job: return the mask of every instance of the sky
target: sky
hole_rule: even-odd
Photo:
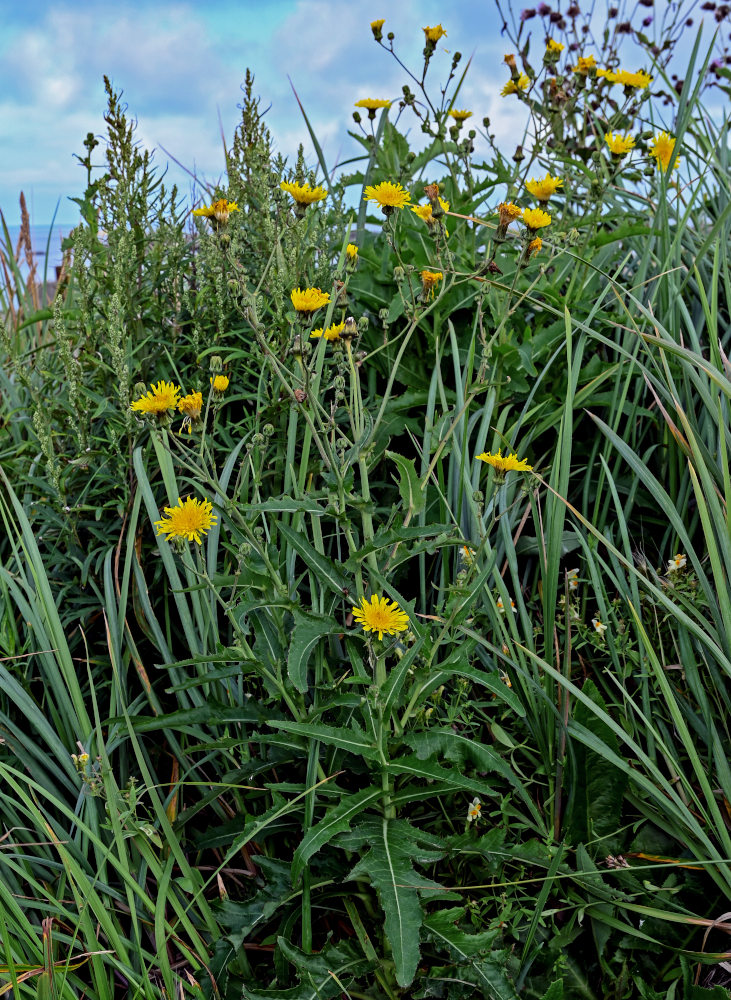
[[[365,96],[398,99],[406,77],[393,58],[374,43],[368,22],[389,13],[385,29],[395,31],[398,55],[413,69],[420,67],[424,38],[422,26],[442,23],[447,31],[430,70],[436,83],[446,76],[454,50],[474,60],[457,104],[472,109],[477,120],[488,114],[498,141],[510,150],[520,138],[517,104],[499,97],[508,74],[502,58],[509,47],[500,32],[502,22],[494,0],[289,0],[213,0],[191,3],[180,0],[120,0],[0,1],[0,208],[10,226],[19,223],[18,195],[24,190],[33,225],[49,225],[57,206],[56,224],[74,225],[77,208],[68,198],[82,194],[86,175],[72,154],[84,152],[82,142],[88,132],[103,134],[106,103],[102,77],[107,73],[137,120],[136,140],[156,152],[154,161],[163,167],[169,160],[164,151],[213,184],[223,173],[222,127],[229,145],[240,115],[241,85],[247,67],[251,69],[278,150],[294,159],[299,141],[304,143],[308,162],[315,164],[312,146],[293,92],[293,84],[331,164],[351,151],[347,144],[354,101]],[[168,177],[191,195],[189,176],[171,161]],[[594,4],[601,24],[603,0],[585,0]],[[103,147],[96,148],[95,161],[103,165]],[[511,5],[516,12],[524,5],[518,0]]]

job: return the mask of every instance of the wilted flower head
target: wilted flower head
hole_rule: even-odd
[[[593,54],[588,56],[580,56],[577,61],[577,65],[573,67],[573,71],[578,74],[586,76],[592,68],[596,68],[596,60]]]
[[[424,269],[420,274],[422,282],[422,292],[424,299],[433,298],[437,284],[443,280],[443,272],[432,272]]]

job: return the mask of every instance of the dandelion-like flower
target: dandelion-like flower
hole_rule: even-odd
[[[411,206],[411,210],[431,228],[438,222],[433,216],[433,207],[431,203],[422,205]],[[439,197],[438,202],[443,212],[448,212],[450,208],[449,202]]]
[[[203,397],[201,392],[194,392],[181,398],[178,403],[178,411],[184,415],[181,431],[187,428],[189,434],[192,433],[192,423],[199,420],[203,404]]]
[[[378,633],[378,639],[382,640],[384,634],[391,635],[396,635],[407,630],[409,626],[409,617],[407,613],[401,610],[397,602],[393,601],[389,603],[388,599],[372,594],[370,602],[362,596],[360,606],[352,607],[353,617],[359,626],[366,632]]]
[[[526,189],[539,201],[544,202],[549,200],[563,184],[562,178],[556,177],[552,177],[548,171],[544,179],[532,179],[526,183]]]
[[[426,40],[429,43],[436,44],[442,37],[446,37],[447,33],[440,23],[437,26],[431,27],[427,26],[422,29],[424,31]]]
[[[573,72],[584,76],[588,75],[591,69],[596,67],[596,60],[593,54],[588,56],[580,56],[577,61],[577,65],[573,67]]]
[[[661,131],[654,139],[649,151],[651,156],[655,158],[657,166],[663,173],[667,172],[674,151],[676,140],[665,131]],[[673,169],[677,168],[680,158],[676,156]]]
[[[497,608],[499,613],[504,615],[506,610],[503,601],[501,597],[498,597],[496,602]],[[510,599],[510,608],[513,613],[517,615],[517,608],[515,604],[514,600]]]
[[[461,124],[473,115],[473,112],[466,110],[451,109],[448,114],[458,123]]]
[[[385,99],[366,98],[355,102],[354,107],[361,108],[371,111],[378,110],[384,108],[390,108],[392,101]]]
[[[214,391],[218,393],[223,393],[228,389],[230,381],[229,377],[225,375],[219,374],[210,378],[210,383],[212,386]]]
[[[219,199],[210,206],[206,206],[193,210],[192,215],[206,218],[210,220],[215,219],[216,222],[222,225],[226,224],[231,213],[239,210],[237,203],[228,201],[225,199]]]
[[[385,181],[374,186],[370,185],[366,186],[364,192],[364,198],[368,201],[376,202],[385,214],[389,214],[395,210],[404,208],[410,201],[410,194],[403,188],[401,184]]]
[[[422,282],[422,294],[425,299],[433,298],[436,287],[443,279],[443,272],[432,272],[424,269],[420,274]]]
[[[622,157],[632,150],[635,145],[634,138],[628,134],[627,135],[615,134],[610,132],[605,134],[604,138],[612,154],[618,157]]]
[[[521,216],[523,210],[518,206],[511,202],[502,203],[498,206],[499,220],[499,234],[504,236],[505,232],[510,223]]]
[[[547,227],[551,224],[552,218],[550,214],[540,209],[536,208],[534,209],[525,209],[523,212],[523,219],[527,227],[531,231],[535,231],[541,228]]]
[[[311,288],[303,289],[297,288],[292,291],[290,295],[292,304],[296,311],[304,313],[311,313],[331,302],[329,293],[322,292],[319,288]]]
[[[667,564],[667,573],[674,573],[679,571],[685,567],[687,563],[687,557],[682,553],[677,553]]]
[[[472,801],[468,808],[467,817],[467,822],[470,823],[479,820],[482,806],[479,798],[475,797]]]
[[[212,505],[210,501],[189,497],[184,501],[179,498],[177,506],[164,508],[165,517],[158,521],[154,522],[158,535],[165,534],[169,541],[178,538],[196,542],[201,545],[202,538],[214,525],[218,517],[212,513]]]
[[[504,456],[501,453],[501,449],[496,453],[483,453],[477,456],[477,460],[481,460],[494,468],[496,472],[504,476],[507,472],[512,471],[529,472],[534,468],[523,459],[518,459],[517,453],[509,453]]]
[[[612,84],[620,84],[629,88],[643,89],[647,88],[652,80],[650,75],[642,71],[632,72],[621,69],[617,71],[601,70],[597,70],[597,76],[606,78]]]
[[[559,42],[554,39],[549,39],[546,45],[546,52],[558,54],[564,50],[565,45]]]
[[[525,73],[521,73],[516,81],[512,80],[507,82],[501,91],[501,96],[504,97],[514,94],[526,91],[530,84],[530,79]]]
[[[359,249],[357,245],[350,243],[348,243],[346,247],[346,257],[351,261],[355,261],[358,256]]]
[[[328,341],[340,340],[340,335],[343,331],[345,327],[345,321],[341,322],[341,323],[332,325],[326,329],[320,328],[311,331],[310,338],[323,338]]]
[[[382,29],[385,22],[385,18],[381,18],[370,22],[370,26],[374,36],[375,40],[380,42],[382,39]]]
[[[182,390],[171,382],[161,380],[156,384],[151,385],[151,389],[142,397],[131,404],[131,410],[160,417],[175,409],[178,403],[178,397]]]
[[[600,618],[597,617],[592,619],[592,625],[595,631],[603,638],[608,626],[601,622]]]
[[[323,200],[327,197],[327,191],[321,186],[311,187],[309,183],[301,184],[294,182],[287,182],[283,181],[280,185],[281,189],[292,196],[297,205],[301,207],[306,207],[318,201]]]

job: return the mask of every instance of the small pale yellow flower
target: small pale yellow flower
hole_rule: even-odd
[[[396,635],[407,630],[409,626],[409,615],[401,610],[397,602],[393,601],[389,603],[387,597],[379,597],[373,593],[370,602],[362,596],[360,605],[352,608],[353,617],[357,623],[366,632],[378,633],[378,639],[382,640],[384,634],[391,635]]]
[[[525,209],[523,212],[523,219],[529,230],[534,231],[549,226],[552,220],[551,215],[541,209],[536,208],[534,209]]]
[[[366,186],[364,192],[364,198],[368,201],[375,201],[382,209],[384,214],[388,214],[394,210],[404,208],[410,201],[410,194],[403,188],[401,184],[385,181],[374,186],[370,185]]]
[[[674,556],[675,557],[667,562],[667,572],[672,573],[677,572],[685,567],[687,563],[687,558],[683,553],[679,553]]]
[[[133,411],[159,416],[175,410],[178,403],[178,397],[182,390],[173,383],[162,380],[155,384],[151,385],[151,390],[144,396],[130,404]]]
[[[605,134],[604,138],[612,154],[619,157],[626,155],[629,151],[633,149],[635,145],[634,138],[630,135],[615,134],[610,132]]]
[[[225,375],[220,374],[210,378],[210,382],[215,392],[223,393],[228,389],[230,381],[229,377]]]
[[[422,282],[422,291],[424,298],[433,298],[437,284],[443,280],[443,272],[432,272],[424,269],[420,274]]]
[[[290,295],[293,306],[298,312],[309,313],[313,312],[331,302],[329,293],[322,292],[319,288],[311,288],[303,289],[297,288],[292,291]]]
[[[549,39],[546,46],[546,51],[552,53],[559,53],[563,51],[565,47],[565,45],[553,39]]]
[[[225,199],[219,199],[210,206],[206,206],[193,210],[192,215],[216,220],[219,224],[224,225],[228,220],[230,214],[234,211],[239,211],[238,205]]]
[[[468,808],[467,817],[467,822],[470,823],[479,820],[482,806],[479,798],[475,797]]]
[[[426,41],[435,44],[443,37],[447,37],[447,33],[440,23],[437,26],[431,27],[427,26],[422,29],[425,34]]]
[[[309,183],[301,184],[294,182],[283,182],[279,185],[281,189],[292,196],[298,206],[306,207],[327,197],[327,191],[321,186],[311,187]]]
[[[544,179],[532,179],[526,183],[526,189],[539,201],[544,202],[549,200],[563,184],[562,178],[556,177],[552,177],[548,171]]]
[[[592,619],[592,625],[595,631],[603,638],[608,626],[602,623],[600,619],[597,617]]]
[[[526,461],[518,458],[517,453],[509,453],[504,456],[501,453],[501,449],[496,453],[483,453],[477,456],[477,460],[481,460],[496,469],[497,473],[504,474],[510,471],[523,471],[527,472],[532,471],[532,466],[528,465]]]
[[[466,120],[473,115],[473,112],[466,110],[451,109],[448,114],[457,122],[461,124]]]
[[[201,544],[201,536],[206,534],[217,521],[217,516],[212,513],[212,505],[210,501],[188,497],[185,501],[179,498],[177,506],[164,508],[165,517],[158,521],[154,522],[158,535],[165,534],[169,540],[177,538],[186,539]]]
[[[654,139],[649,151],[651,157],[655,158],[658,169],[661,169],[663,173],[667,172],[674,151],[676,140],[665,131],[661,131]],[[676,156],[673,169],[677,168],[680,158]]]
[[[578,587],[579,568],[574,568],[573,569],[567,570],[566,574],[568,583],[569,591],[575,591]]]
[[[342,323],[332,325],[323,331],[323,328],[312,330],[310,334],[310,338],[320,338],[324,337],[325,340],[330,341],[339,340],[342,332],[345,326],[344,320]]]
[[[501,96],[504,97],[521,92],[525,92],[528,88],[530,84],[530,78],[522,72],[516,81],[511,80],[507,82],[501,91]]]
[[[588,56],[582,56],[578,57],[577,65],[573,67],[573,71],[578,74],[585,76],[589,73],[591,69],[596,67],[596,60],[593,54]]]

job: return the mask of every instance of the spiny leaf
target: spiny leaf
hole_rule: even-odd
[[[292,882],[296,883],[304,867],[312,856],[336,835],[349,830],[353,820],[379,800],[383,793],[381,788],[370,787],[343,798],[341,802],[329,811],[321,821],[309,829],[295,852],[292,864]]]
[[[291,637],[287,663],[289,677],[296,689],[303,694],[307,692],[307,667],[310,656],[322,637],[341,630],[336,621],[332,617],[303,612],[295,608],[293,612],[295,626]]]

